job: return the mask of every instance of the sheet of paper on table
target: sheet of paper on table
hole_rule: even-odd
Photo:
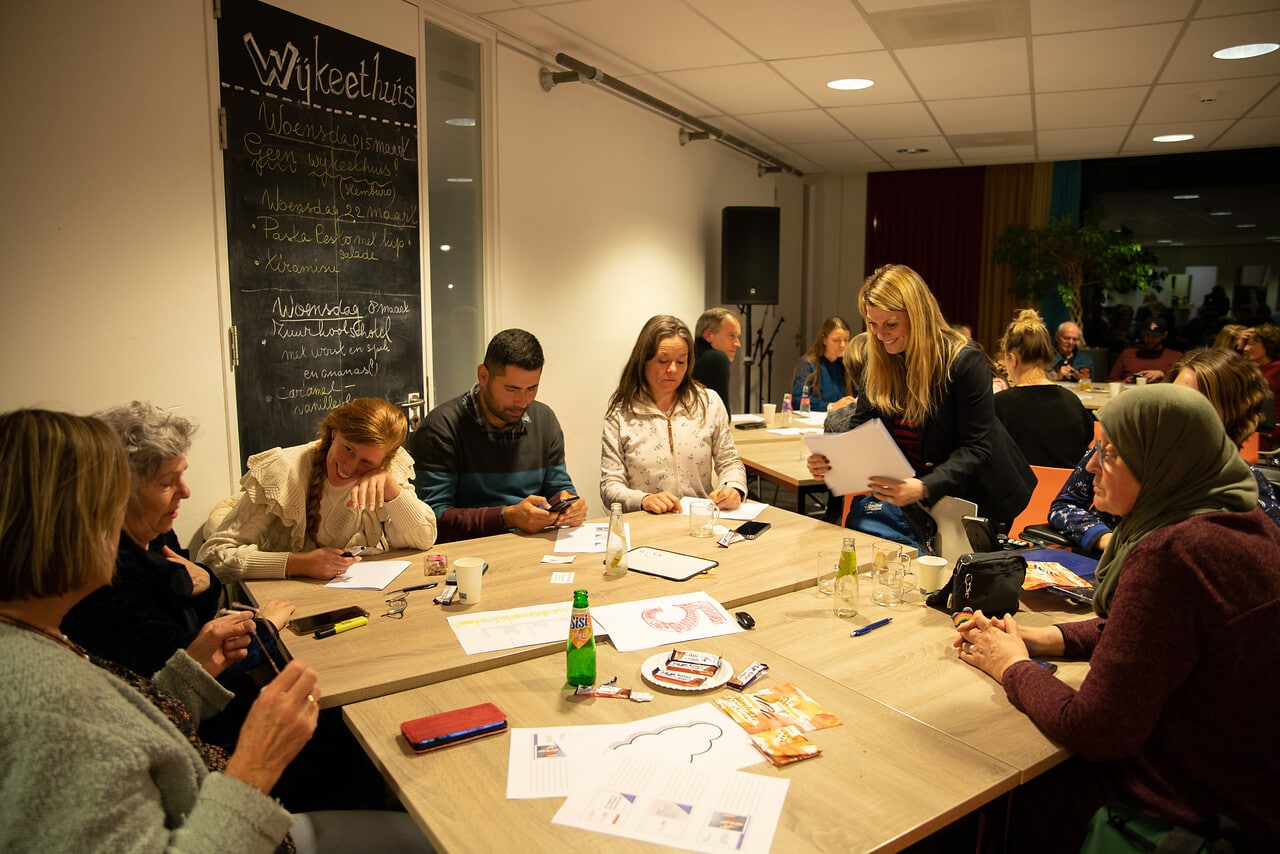
[[[667,645],[676,647],[691,641],[741,632],[742,628],[718,602],[701,590],[688,593],[592,607],[592,616],[597,628],[597,634],[607,633],[616,650],[623,652]]]
[[[769,505],[755,501],[744,500],[736,510],[729,511],[720,509],[720,520],[726,520],[749,521],[754,519]],[[690,497],[681,497],[681,513],[688,516],[691,503],[695,501],[706,500]]]
[[[694,851],[763,854],[771,849],[790,780],[743,772],[698,768],[663,762],[616,758],[601,761],[594,774],[576,777],[566,800],[553,818],[553,823]]]
[[[850,431],[842,433],[827,433],[805,436],[803,440],[812,453],[827,456],[832,468],[825,476],[825,483],[834,495],[867,492],[869,478],[875,476],[904,480],[915,476],[915,472],[880,419],[871,419]]]
[[[383,590],[405,570],[411,566],[411,562],[406,560],[388,560],[384,561],[362,560],[350,566],[344,574],[329,581],[323,586],[333,588]]]
[[[710,703],[700,703],[690,707],[628,723],[574,726],[554,728],[511,728],[510,735],[507,799],[520,799],[568,796],[572,779],[590,772],[605,755],[655,759],[720,770],[737,770],[763,761],[763,756],[753,747],[749,736]],[[621,676],[622,685],[635,680],[638,673]],[[630,702],[626,700],[602,700],[598,702]]]
[[[554,551],[558,553],[604,553],[607,545],[608,523],[589,523],[583,525],[558,529]],[[624,531],[627,542],[625,547],[630,550],[630,524],[624,521]]]
[[[505,610],[453,615],[448,617],[447,621],[467,655],[504,650],[558,641],[563,644],[567,637],[572,601],[560,602]]]

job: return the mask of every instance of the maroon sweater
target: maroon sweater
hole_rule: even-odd
[[[1002,683],[1011,701],[1050,738],[1088,761],[1111,763],[1103,773],[1115,799],[1167,821],[1188,825],[1222,814],[1236,821],[1250,836],[1280,839],[1280,584],[1280,529],[1257,508],[1246,513],[1217,513],[1198,516],[1152,533],[1130,554],[1115,592],[1109,617],[1062,624],[1068,657],[1089,658],[1090,670],[1078,692],[1028,661],[1008,667]]]

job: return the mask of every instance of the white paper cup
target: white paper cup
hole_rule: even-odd
[[[1121,392],[1123,384],[1119,381],[1108,382],[1109,393],[1113,396],[1118,396]]]
[[[1147,378],[1141,375],[1135,376],[1135,383],[1139,386],[1143,386],[1147,384]]]
[[[766,427],[772,427],[776,413],[776,404],[770,403],[762,405],[762,414]]]
[[[463,604],[473,604],[480,602],[483,574],[487,564],[482,558],[464,557],[453,560],[453,567],[456,574],[459,602]]]
[[[949,576],[947,560],[943,557],[926,555],[917,558],[917,576],[920,587],[923,591],[932,592],[939,590],[946,582]]]

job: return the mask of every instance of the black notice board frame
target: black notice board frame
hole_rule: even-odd
[[[241,463],[258,450],[307,442],[328,410],[359,397],[379,397],[398,403],[424,388],[416,62],[413,57],[254,0],[224,0],[217,27],[221,104],[225,118],[224,180],[231,311],[239,362],[234,368]]]

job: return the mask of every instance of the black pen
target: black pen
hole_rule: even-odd
[[[869,624],[863,627],[850,632],[850,637],[855,637],[864,635],[891,622],[891,618],[885,618]]]
[[[414,591],[434,588],[438,586],[438,582],[430,582],[403,588],[398,590],[390,591],[392,593],[405,593]]]

